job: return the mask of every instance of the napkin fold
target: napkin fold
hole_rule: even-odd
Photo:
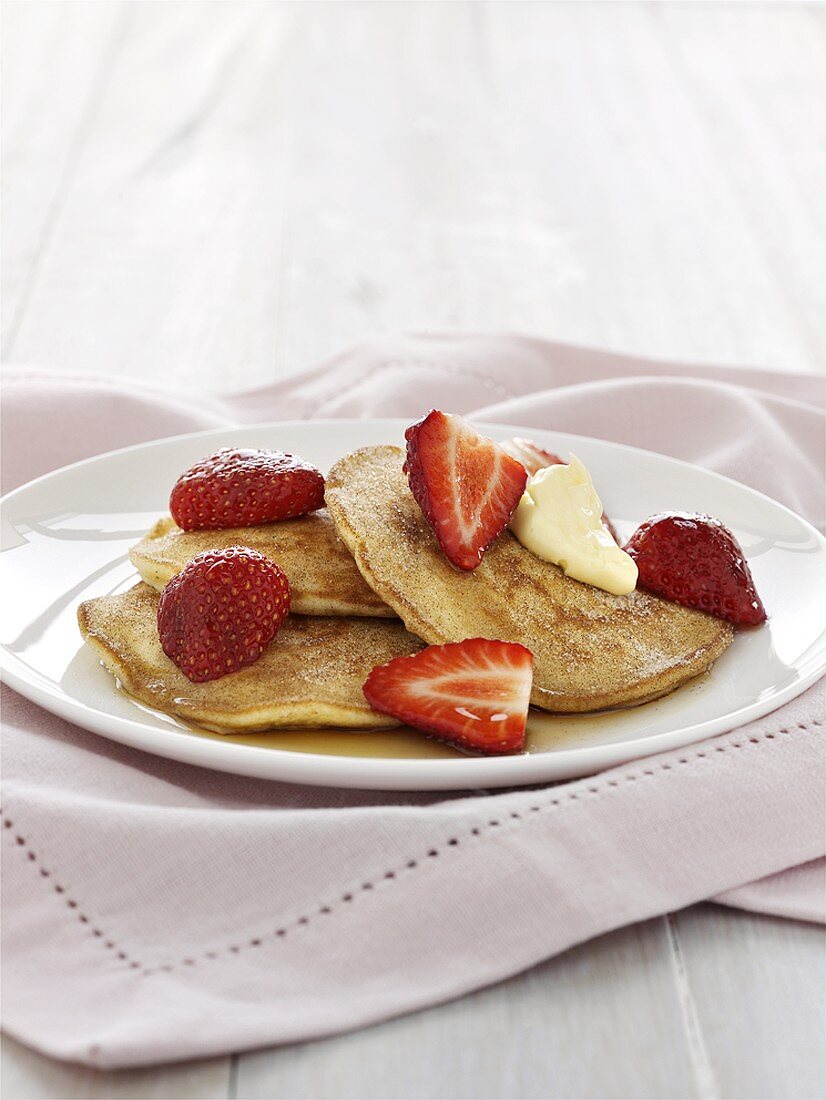
[[[152,1063],[309,1038],[358,1026],[446,999],[496,981],[604,931],[705,899],[803,920],[824,919],[824,723],[822,690],[818,684],[785,708],[724,736],[554,787],[494,794],[337,791],[244,779],[151,757],[78,729],[3,689],[4,1026],[15,1037],[50,1055],[107,1067]],[[3,390],[3,491],[70,461],[116,447],[199,428],[290,418],[391,415],[416,417],[433,405],[491,420],[597,436],[695,461],[762,490],[824,527],[822,380],[803,375],[654,363],[515,336],[391,338],[352,350],[313,370],[255,392],[195,399],[135,383],[9,368]]]

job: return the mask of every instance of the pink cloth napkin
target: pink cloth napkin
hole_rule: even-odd
[[[11,1035],[49,1054],[100,1066],[145,1064],[321,1036],[445,1000],[499,979],[607,930],[706,899],[804,920],[824,919],[824,769],[822,692],[819,685],[774,714],[722,737],[554,787],[502,793],[407,794],[303,788],[218,774],[148,756],[77,729],[5,689],[3,701],[4,1022]],[[4,388],[3,491],[57,466],[129,443],[211,426],[288,418],[419,414],[432,404],[492,420],[598,436],[686,458],[754,485],[823,527],[823,385],[808,376],[657,364],[517,337],[398,338],[355,349],[316,369],[255,393],[196,400],[130,383],[9,370]]]

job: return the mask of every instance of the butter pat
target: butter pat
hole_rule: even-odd
[[[509,525],[513,534],[532,553],[561,567],[568,576],[616,595],[626,595],[635,589],[638,572],[635,561],[617,545],[602,520],[603,508],[587,468],[572,454],[570,463],[554,465],[541,469],[528,480],[524,493]]]

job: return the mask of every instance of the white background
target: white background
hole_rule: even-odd
[[[289,3],[16,0],[5,4],[3,43],[3,357],[21,364],[212,390],[246,388],[284,376],[371,334],[403,330],[515,330],[661,358],[819,371],[826,361],[826,15],[823,5],[576,3]],[[3,1097],[464,1097],[823,1096],[823,958],[821,930],[706,906],[617,932],[462,1001],[345,1037],[185,1066],[104,1076],[52,1063],[9,1041],[4,1044]]]

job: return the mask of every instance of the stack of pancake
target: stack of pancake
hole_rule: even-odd
[[[707,669],[733,639],[729,624],[638,590],[628,596],[614,596],[566,577],[559,568],[533,556],[505,530],[473,573],[460,573],[445,559],[406,482],[401,449],[387,446],[361,449],[336,463],[326,480],[326,509],[299,518],[257,527],[184,532],[170,518],[161,519],[129,555],[143,581],[127,592],[84,602],[77,613],[82,634],[129,693],[153,707],[219,732],[253,731],[281,727],[314,726],[373,728],[396,724],[368,707],[361,688],[373,666],[416,651],[421,645],[481,637],[522,642],[536,657],[531,703],[545,710],[572,713],[635,705],[662,696]],[[292,586],[291,614],[261,658],[255,664],[217,680],[193,685],[162,651],[156,627],[158,593],[201,550],[249,545],[282,566]]]

